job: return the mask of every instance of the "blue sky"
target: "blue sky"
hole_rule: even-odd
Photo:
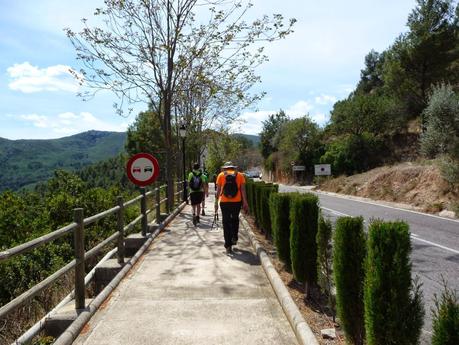
[[[346,97],[358,82],[365,55],[372,49],[379,51],[386,49],[399,34],[406,31],[406,18],[415,5],[415,0],[330,0],[326,1],[308,0],[255,0],[251,15],[275,13],[282,13],[286,18],[295,17],[298,21],[295,26],[295,32],[284,40],[273,43],[265,50],[271,60],[257,70],[262,78],[261,89],[267,93],[266,97],[252,109],[248,109],[240,116],[245,122],[233,130],[255,135],[260,132],[263,119],[282,108],[293,118],[307,113],[318,123],[322,125],[328,121],[330,109],[335,101]],[[67,72],[69,67],[78,68],[74,49],[62,30],[66,26],[78,31],[83,17],[91,21],[93,10],[103,1],[97,0],[0,0],[1,9],[0,16],[0,137],[11,139],[43,139],[63,137],[91,129],[117,131],[123,131],[135,120],[135,114],[143,108],[138,106],[135,112],[128,117],[116,116],[112,105],[117,99],[108,92],[98,94],[94,99],[85,102],[76,96],[79,87]]]

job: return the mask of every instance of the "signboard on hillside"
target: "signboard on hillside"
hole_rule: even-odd
[[[304,166],[297,166],[295,165],[292,167],[293,171],[305,171],[306,169],[306,167]]]
[[[157,159],[153,156],[147,153],[139,153],[132,156],[129,160],[127,164],[126,169],[127,175],[131,182],[139,186],[146,186],[152,183],[156,180],[159,175],[159,165]]]
[[[318,176],[327,176],[331,175],[331,165],[329,164],[321,164],[317,165],[314,165],[315,175]]]

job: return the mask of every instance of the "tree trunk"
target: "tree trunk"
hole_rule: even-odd
[[[166,152],[167,190],[167,208],[169,213],[173,209],[174,201],[174,180],[173,153],[173,149],[171,123],[171,97],[170,93],[166,95],[164,105],[165,132]]]

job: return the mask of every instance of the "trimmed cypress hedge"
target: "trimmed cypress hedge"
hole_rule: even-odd
[[[336,301],[337,313],[348,341],[355,345],[362,345],[364,341],[364,305],[363,301],[364,279],[364,268],[366,249],[366,243],[362,217],[339,217],[336,223],[336,227],[333,239],[334,245],[333,264],[334,278],[336,289]]]
[[[252,208],[252,197],[251,193],[253,184],[253,179],[249,178],[246,177],[246,182],[245,186],[247,199],[247,202],[249,206],[249,212],[251,212]]]
[[[266,183],[262,181],[260,182],[256,182],[254,187],[254,196],[255,204],[254,213],[256,224],[261,227],[261,206],[262,202],[261,197],[261,189],[265,184]]]
[[[317,272],[319,285],[327,297],[329,306],[333,316],[333,320],[335,321],[335,300],[332,291],[333,281],[332,274],[333,276],[332,247],[332,224],[330,219],[325,219],[321,213],[319,219],[318,231],[316,236],[317,248]]]
[[[419,285],[413,283],[411,276],[411,264],[410,260],[411,244],[408,224],[400,221],[390,222],[375,221],[369,226],[368,253],[366,264],[366,274],[364,292],[366,337],[368,345],[377,345],[390,344],[405,345],[418,344],[423,321],[424,312],[422,305],[422,296]]]
[[[433,315],[433,326],[432,345],[455,345],[459,344],[459,302],[456,290],[448,289],[445,282],[443,291],[440,298],[435,297],[435,307],[432,311]]]
[[[278,185],[266,184],[261,191],[261,197],[262,201],[260,210],[261,214],[261,226],[267,237],[272,237],[271,217],[270,212],[269,198],[272,193],[278,193]]]
[[[307,298],[309,294],[309,287],[314,287],[317,282],[317,252],[316,237],[318,225],[318,216],[319,210],[318,201],[318,197],[310,193],[296,195],[291,199],[290,212],[290,253],[294,278],[298,281],[305,283],[306,293]]]
[[[271,223],[273,239],[277,250],[277,254],[279,258],[285,265],[288,270],[291,270],[290,245],[290,218],[289,220],[290,205],[292,194],[290,193],[271,193],[269,202],[270,206]]]

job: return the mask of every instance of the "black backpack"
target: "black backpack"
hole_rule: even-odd
[[[237,172],[232,173],[234,174],[229,174],[229,173],[225,171],[224,173],[225,177],[225,183],[223,189],[223,195],[227,197],[228,198],[233,198],[237,195],[238,191],[237,178]]]
[[[193,175],[191,180],[190,183],[190,189],[194,191],[198,191],[201,189],[202,183],[201,173],[197,174],[196,175],[193,171],[192,173]]]

